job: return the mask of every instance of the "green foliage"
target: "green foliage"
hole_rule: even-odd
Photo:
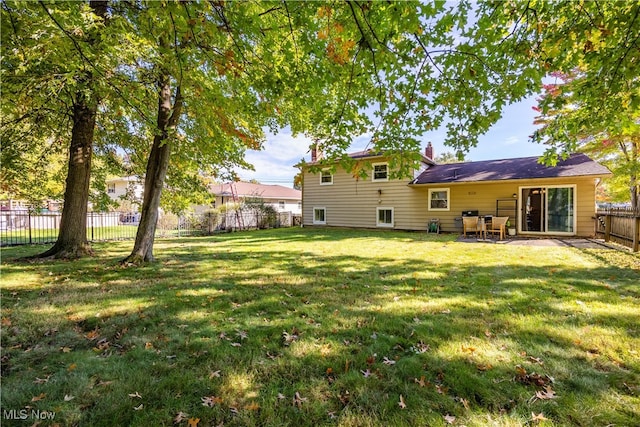
[[[464,154],[461,150],[456,153],[450,152],[445,152],[435,157],[434,161],[439,164],[446,164],[464,162],[466,161]]]

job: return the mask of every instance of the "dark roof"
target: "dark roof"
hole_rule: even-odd
[[[411,184],[453,183],[527,179],[546,178],[611,175],[610,171],[605,167],[594,161],[583,153],[571,154],[566,160],[559,161],[555,167],[548,166],[538,163],[539,157],[531,157],[471,162],[435,165],[426,170],[410,183]]]

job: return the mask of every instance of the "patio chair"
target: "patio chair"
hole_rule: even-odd
[[[463,236],[466,237],[466,233],[469,232],[474,232],[478,237],[478,232],[480,231],[479,226],[479,217],[475,216],[464,216],[463,218],[462,216],[463,226]]]
[[[491,222],[489,226],[487,227],[486,232],[489,233],[495,233],[499,235],[499,240],[504,239],[506,224],[509,218],[508,216],[506,217],[493,217]]]
[[[440,222],[439,218],[432,218],[429,223],[428,226],[428,230],[427,228],[428,233],[434,233],[439,234],[440,230]]]

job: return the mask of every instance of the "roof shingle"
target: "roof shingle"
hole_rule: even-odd
[[[565,177],[588,176],[606,176],[612,174],[607,168],[592,160],[587,155],[580,153],[574,153],[565,160],[559,161],[555,167],[548,166],[538,163],[539,157],[531,157],[471,162],[436,165],[430,167],[410,183],[414,184],[451,183],[514,180]]]

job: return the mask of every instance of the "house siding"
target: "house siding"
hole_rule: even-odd
[[[594,236],[595,192],[595,177],[579,177],[492,182],[408,185],[409,180],[390,180],[386,182],[371,181],[371,173],[366,179],[356,180],[349,173],[339,169],[334,173],[332,185],[320,185],[319,173],[313,174],[303,169],[304,187],[302,196],[303,204],[303,225],[313,227],[313,207],[322,207],[326,209],[326,226],[365,228],[376,228],[376,207],[394,208],[394,221],[393,228],[401,230],[412,230],[425,231],[431,218],[439,218],[442,232],[461,232],[461,214],[464,210],[478,210],[480,215],[496,215],[496,199],[512,199],[513,193],[520,194],[520,188],[526,186],[575,185],[577,222],[575,236]],[[428,209],[428,190],[435,188],[449,188],[449,211],[432,211]],[[510,215],[510,222],[515,225],[514,218]],[[516,209],[520,209],[520,200]]]

